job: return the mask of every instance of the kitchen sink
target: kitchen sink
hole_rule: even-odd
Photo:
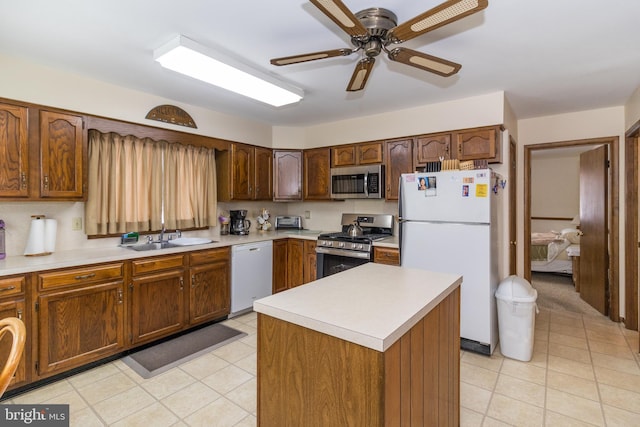
[[[169,241],[157,242],[150,242],[132,245],[124,246],[127,248],[137,251],[144,251],[155,250],[178,247],[190,246],[206,244],[216,242],[212,240],[207,238],[191,237],[186,237],[182,238],[177,238]]]
[[[178,245],[175,245],[169,242],[161,242],[163,243],[155,242],[150,243],[146,243],[126,246],[124,247],[137,251],[145,251],[162,249],[174,247],[178,247]]]
[[[207,238],[197,237],[182,237],[170,240],[168,243],[175,246],[188,246],[206,244],[215,242],[212,240]]]

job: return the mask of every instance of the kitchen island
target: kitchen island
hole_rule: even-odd
[[[457,426],[459,422],[460,318],[460,276],[369,263],[290,290],[258,300],[253,304],[258,316],[258,425],[262,427],[279,426],[383,426],[420,425]]]

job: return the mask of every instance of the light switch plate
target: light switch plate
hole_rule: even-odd
[[[72,229],[73,231],[77,231],[82,230],[82,218],[80,217],[76,217],[72,218]]]
[[[311,217],[311,211],[307,211],[309,210],[305,211],[304,216],[305,214],[305,219],[310,219]]]

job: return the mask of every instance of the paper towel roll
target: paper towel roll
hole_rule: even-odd
[[[54,219],[45,219],[44,242],[44,252],[51,253],[55,251],[57,230],[57,221]]]
[[[44,241],[45,231],[45,221],[44,217],[34,217],[31,222],[30,230],[28,239],[26,247],[23,255],[40,255],[45,253],[45,245]]]

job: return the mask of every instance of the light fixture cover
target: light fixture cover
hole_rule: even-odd
[[[267,74],[254,69],[229,56],[198,44],[192,40],[181,35],[154,51],[154,59],[164,67],[185,75],[277,107],[299,102],[304,94],[302,90],[282,82]]]

